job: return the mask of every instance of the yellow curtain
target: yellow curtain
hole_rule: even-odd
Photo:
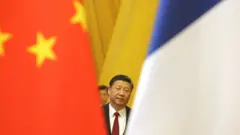
[[[96,70],[98,74],[98,80],[99,84],[103,84],[108,85],[110,79],[117,74],[125,74],[131,77],[134,83],[136,88],[142,65],[146,55],[156,13],[157,7],[159,0],[153,0],[149,1],[145,0],[85,0],[84,3],[86,9],[88,20],[88,25],[94,57],[95,58]],[[132,106],[136,90],[135,88],[128,106]]]
[[[89,31],[90,33],[91,45],[95,61],[95,64],[98,77],[98,79],[104,62],[104,61],[108,48],[109,43],[112,36],[113,29],[115,25],[116,20],[120,5],[120,0],[84,0],[84,4],[86,11],[88,26]]]

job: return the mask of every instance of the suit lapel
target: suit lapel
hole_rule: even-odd
[[[126,107],[126,114],[127,118],[126,119],[126,125],[127,125],[130,114],[130,108],[128,107]]]
[[[127,129],[128,125],[127,127],[128,123],[128,122],[130,114],[130,108],[126,106],[126,122],[125,129],[123,135],[125,135],[125,133]]]
[[[107,104],[104,106],[104,110],[105,114],[104,112],[105,116],[105,120],[108,131],[108,135],[111,135],[111,129],[110,124],[109,111],[109,104]]]

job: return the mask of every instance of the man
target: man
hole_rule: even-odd
[[[126,131],[127,124],[131,109],[127,106],[127,104],[130,98],[132,90],[133,90],[134,86],[131,79],[128,76],[124,75],[115,75],[110,81],[109,85],[108,92],[110,99],[110,103],[107,104],[103,106],[105,115],[105,119],[108,131],[108,135],[124,135],[125,129]]]
[[[97,88],[99,89],[100,99],[100,104],[101,102],[100,106],[102,106],[106,104],[108,100],[108,96],[109,98],[108,93],[108,87],[104,85],[101,85]]]

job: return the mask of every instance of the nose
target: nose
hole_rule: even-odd
[[[124,94],[124,90],[122,89],[118,92],[120,93],[118,94],[123,96]]]

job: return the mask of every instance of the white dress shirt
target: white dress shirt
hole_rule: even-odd
[[[126,113],[126,108],[123,109],[119,111],[118,110],[119,115],[118,119],[119,125],[119,135],[123,135],[124,131],[125,131],[126,121],[126,116],[127,118]],[[115,117],[114,113],[116,112],[114,108],[112,107],[110,103],[109,104],[109,116],[110,120],[111,132],[112,132],[114,122],[115,118]]]

